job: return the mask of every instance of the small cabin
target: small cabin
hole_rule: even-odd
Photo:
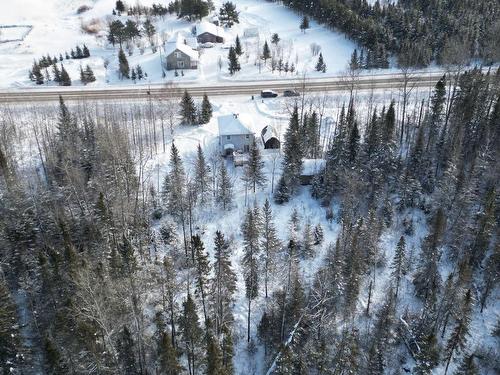
[[[261,132],[261,136],[264,147],[264,149],[279,149],[281,144],[280,143],[277,131],[276,130],[273,126],[269,125],[267,125],[267,126],[263,128]]]
[[[314,178],[316,176],[324,170],[326,163],[325,159],[303,159],[302,171],[300,175],[300,181],[302,185],[311,185]]]
[[[203,21],[196,26],[196,35],[198,43],[209,43],[207,42],[216,43],[224,43],[224,29],[212,23]]]
[[[254,141],[254,134],[251,129],[252,121],[251,117],[249,116],[234,114],[218,116],[219,148],[222,156],[232,156],[236,153],[245,153],[249,152],[250,147]]]

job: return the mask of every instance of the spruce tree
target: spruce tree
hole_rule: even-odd
[[[267,40],[266,40],[263,46],[262,55],[262,59],[264,60],[265,64],[270,57],[271,59],[271,54],[270,49],[268,45]]]
[[[216,194],[216,202],[224,209],[222,210],[227,210],[231,208],[232,203],[233,199],[233,185],[230,178],[228,174],[227,168],[223,159],[221,165],[219,169],[218,180],[218,188]]]
[[[203,206],[207,203],[211,190],[211,178],[210,173],[211,171],[209,165],[206,163],[204,154],[200,144],[199,144],[197,148],[197,158],[195,164],[195,181],[197,196],[200,201],[201,206]]]
[[[470,288],[464,296],[460,309],[460,313],[456,325],[447,341],[444,353],[446,366],[445,369],[445,375],[447,372],[452,359],[455,354],[464,350],[466,346],[467,338],[469,335],[469,329],[472,311],[472,296]]]
[[[64,86],[71,86],[71,80],[68,74],[63,65],[61,67],[61,72],[59,85]]]
[[[322,53],[320,53],[318,59],[315,69],[319,72],[326,72],[326,65],[324,61]]]
[[[272,44],[277,45],[279,44],[280,40],[280,38],[278,34],[276,33],[275,32],[272,36],[271,41]]]
[[[236,36],[235,45],[235,53],[239,56],[240,56],[244,53],[243,52],[240,40],[239,35]]]
[[[231,46],[229,50],[228,58],[229,62],[228,64],[228,68],[230,75],[234,75],[237,72],[241,70],[241,68],[238,60],[238,56],[236,52],[234,47]]]
[[[184,219],[186,184],[185,174],[183,164],[177,148],[172,142],[169,167],[170,171],[165,177],[163,188],[163,199],[170,214],[179,220],[183,221]]]
[[[216,231],[214,239],[214,277],[212,281],[213,298],[215,307],[215,330],[218,336],[229,330],[229,326],[231,322],[231,304],[233,300],[233,295],[236,289],[236,275],[232,269],[230,257],[230,245],[223,235],[220,231]]]
[[[204,94],[203,99],[201,105],[200,124],[206,124],[211,120],[213,111],[212,106],[206,94]]]
[[[117,349],[118,355],[123,375],[136,375],[138,371],[136,360],[136,351],[134,341],[130,332],[128,328],[124,326],[119,335],[117,343]]]
[[[256,141],[253,141],[250,147],[248,162],[245,166],[244,174],[243,178],[246,183],[252,188],[254,195],[256,191],[256,187],[262,187],[266,184],[267,179],[264,173],[264,162],[262,158],[261,154]]]
[[[161,335],[160,340],[158,346],[158,355],[159,369],[162,374],[169,375],[178,375],[182,374],[183,368],[179,363],[177,358],[177,354],[176,350],[172,344],[171,338],[169,334],[164,331]]]
[[[322,227],[320,223],[319,223],[315,226],[314,231],[314,245],[319,245],[323,243],[324,237],[324,232]]]
[[[54,82],[58,82],[57,83],[61,82],[61,73],[58,67],[57,63],[53,65],[53,78]]]
[[[39,65],[35,61],[34,63],[31,72],[34,79],[37,85],[40,85],[44,83],[44,78]]]
[[[310,28],[309,18],[305,15],[304,15],[301,22],[300,27],[300,28],[303,33],[307,32],[305,31]]]
[[[182,118],[182,123],[186,125],[194,125],[196,121],[196,109],[194,101],[189,93],[185,89],[180,105],[180,114]]]
[[[404,236],[401,236],[399,240],[397,245],[396,250],[393,261],[391,266],[392,270],[392,276],[394,280],[396,290],[395,291],[395,299],[397,300],[400,283],[400,281],[405,272],[406,264],[406,258],[405,251],[406,245]]]
[[[87,46],[84,43],[82,51],[83,57],[90,57],[90,52]]]
[[[120,79],[126,78],[130,78],[129,73],[130,75],[130,70],[127,58],[122,48],[120,48],[118,57],[119,63],[119,73]]]
[[[469,354],[465,354],[462,359],[457,369],[456,370],[453,374],[454,375],[479,375],[479,371],[477,366],[474,361],[474,356],[473,354],[467,355]]]
[[[195,290],[196,294],[200,296],[202,304],[205,321],[208,319],[206,303],[206,297],[208,286],[208,276],[210,272],[210,264],[208,258],[208,256],[205,251],[204,245],[199,235],[194,235],[191,240],[191,249],[193,256],[193,262],[196,274],[195,276],[196,282],[196,288]]]
[[[222,6],[219,11],[219,18],[221,22],[222,25],[229,28],[233,26],[235,23],[239,23],[239,13],[236,9],[236,5],[229,1],[226,1]]]
[[[195,304],[189,293],[186,300],[183,303],[183,313],[180,319],[179,324],[182,346],[183,349],[186,354],[188,363],[189,373],[195,374],[199,362],[198,358],[203,336],[203,332],[200,326]]]
[[[269,277],[276,267],[276,261],[277,253],[281,245],[274,222],[270,202],[266,199],[262,210],[263,216],[262,236],[261,245],[263,251],[264,263],[263,261],[264,275],[264,285],[265,297],[268,298],[268,289]]]
[[[211,335],[210,334],[207,340],[206,359],[207,364],[206,369],[205,375],[224,375],[226,374],[223,363],[222,353],[218,342],[216,338]]]
[[[250,208],[248,208],[243,224],[242,229],[244,245],[244,254],[242,260],[243,275],[245,282],[246,296],[248,303],[247,328],[247,341],[250,342],[251,302],[258,296],[259,282],[259,262],[260,248],[259,239],[260,225],[259,218],[254,210]]]

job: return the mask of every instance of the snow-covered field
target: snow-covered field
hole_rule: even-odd
[[[263,0],[241,0],[236,2],[240,17],[240,23],[226,30],[226,45],[234,43],[235,35],[240,35],[244,53],[240,59],[242,70],[231,78],[227,71],[227,50],[221,45],[202,49],[199,69],[194,71],[184,70],[184,76],[174,77],[174,72],[169,70],[163,78],[161,59],[164,51],[153,53],[145,37],[141,41],[146,47],[143,55],[136,46],[132,56],[128,56],[130,67],[141,65],[148,75],[148,82],[160,82],[173,79],[182,82],[199,82],[206,83],[232,80],[245,81],[259,79],[284,78],[286,73],[271,72],[269,67],[259,67],[257,61],[265,40],[270,44],[272,33],[279,33],[282,61],[296,66],[296,75],[307,72],[308,76],[325,76],[337,74],[344,70],[352,52],[356,46],[342,34],[330,30],[311,21],[311,28],[303,34],[299,27],[301,17],[283,6]],[[108,22],[113,19],[112,12],[115,0],[17,0],[6,4],[0,16],[0,26],[18,24],[34,26],[32,30],[22,42],[0,43],[0,72],[2,79],[0,87],[20,87],[34,84],[28,79],[28,72],[34,60],[48,54],[53,57],[85,43],[89,47],[92,58],[80,60],[63,60],[74,85],[79,85],[79,66],[89,64],[94,71],[97,81],[92,85],[131,83],[118,80],[117,67],[117,50],[108,43],[106,37]],[[159,43],[177,31],[190,32],[195,23],[177,19],[175,15],[155,18],[156,38]],[[311,43],[319,44],[327,66],[327,73],[318,73],[314,68],[318,58],[311,53]],[[243,38],[244,31],[249,28],[258,28],[259,37]],[[98,33],[88,34],[82,31],[82,25],[94,24]],[[87,5],[92,9],[80,14],[76,12],[81,5]],[[147,6],[157,2],[153,0],[139,0],[139,4]],[[217,0],[215,6],[217,11],[223,1]],[[128,17],[122,15],[121,19],[124,23]],[[223,65],[219,69],[219,59]],[[131,0],[130,5],[138,3]]]

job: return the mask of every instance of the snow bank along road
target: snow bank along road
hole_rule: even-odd
[[[344,91],[353,88],[357,90],[376,90],[395,89],[405,87],[433,87],[445,72],[439,71],[433,72],[417,72],[405,75],[401,73],[370,75],[362,75],[355,78],[345,77],[332,77],[328,78],[269,80],[250,82],[229,82],[225,84],[216,84],[208,86],[189,84],[172,86],[167,83],[146,85],[142,84],[113,87],[38,87],[18,89],[0,90],[0,103],[23,103],[41,101],[56,101],[60,95],[66,100],[144,100],[151,96],[156,98],[167,97],[180,97],[186,89],[193,96],[198,97],[206,94],[212,96],[259,95],[261,90],[266,89],[276,90],[280,94],[283,90],[294,89],[299,91],[314,92]]]

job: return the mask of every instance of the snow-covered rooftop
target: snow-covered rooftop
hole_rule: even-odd
[[[198,36],[204,33],[209,33],[223,38],[225,33],[223,28],[219,27],[212,23],[204,21],[203,21],[196,25],[196,32],[197,36]]]
[[[218,127],[220,136],[231,135],[237,135],[254,134],[250,129],[251,128],[252,120],[250,116],[246,115],[229,114],[229,115],[218,116]]]
[[[188,44],[188,40],[185,36],[180,33],[176,33],[165,45],[165,52],[167,56],[174,52],[178,50],[189,56],[193,61],[198,61],[199,57],[199,53]],[[189,42],[193,42],[190,39]]]
[[[261,133],[261,137],[262,136],[264,142],[267,142],[269,139],[274,138],[279,139],[279,136],[276,130],[273,126],[270,125],[266,125],[268,126],[264,127]]]

